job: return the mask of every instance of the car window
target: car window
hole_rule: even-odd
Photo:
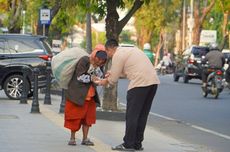
[[[49,44],[44,40],[40,42],[44,43],[43,44],[43,45],[48,53],[51,54],[52,54],[52,50]]]
[[[5,41],[4,40],[0,40],[0,54],[2,54],[7,53],[5,46]]]
[[[43,49],[38,45],[34,39],[9,39],[8,42],[9,47],[12,53],[20,53],[35,52],[43,52]]]
[[[199,57],[199,58],[206,55],[209,51],[209,49],[204,47],[193,47],[192,49],[192,53],[194,56],[195,57]]]
[[[230,53],[223,53],[225,58],[230,58]]]

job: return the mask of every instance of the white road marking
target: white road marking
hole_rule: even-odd
[[[220,133],[219,133],[215,131],[204,128],[196,125],[191,125],[193,124],[186,123],[186,124],[195,129],[205,132],[218,136],[226,139],[230,140],[230,136]],[[176,121],[178,120],[165,116],[155,113],[151,112],[149,113],[151,114],[161,118],[172,121]]]
[[[188,123],[184,123],[187,125],[195,129],[209,133],[223,138],[230,140],[230,136],[216,132],[216,131],[211,130],[195,125],[190,124]],[[177,120],[176,119],[161,115],[156,113],[150,112],[150,114],[151,114],[158,117],[171,121],[179,121]],[[126,104],[122,103],[120,103],[121,105],[126,106]]]

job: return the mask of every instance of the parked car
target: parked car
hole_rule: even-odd
[[[174,81],[179,81],[179,77],[183,77],[183,81],[184,83],[188,83],[190,79],[202,79],[202,69],[201,60],[202,56],[204,56],[209,52],[209,48],[204,46],[193,46],[185,50],[182,56],[183,56],[181,62],[176,64],[175,69],[175,71],[173,75]]]
[[[26,71],[22,68],[25,67],[28,72],[27,76],[28,86],[28,96],[32,96],[33,92],[34,79],[32,73],[34,68],[37,67],[40,71],[38,79],[38,87],[41,88],[46,86],[46,62],[50,60],[52,56],[51,48],[46,41],[46,37],[42,36],[27,35],[15,34],[0,34],[0,90],[4,89],[5,94],[11,99],[20,99],[22,93],[23,79],[23,71]]]
[[[225,60],[226,64],[230,58],[230,50],[228,49],[223,49],[222,52],[224,56]]]

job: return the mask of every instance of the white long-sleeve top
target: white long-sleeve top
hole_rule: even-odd
[[[155,70],[151,62],[148,58],[144,53],[144,52],[136,47],[118,47],[112,58],[112,63],[110,71],[111,75],[107,78],[110,84],[115,84],[118,80],[120,76],[121,75],[125,75],[130,81],[128,88],[128,90],[129,90],[135,87],[143,87],[155,84],[159,84],[160,82]]]

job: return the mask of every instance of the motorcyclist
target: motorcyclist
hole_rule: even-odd
[[[143,49],[144,52],[150,60],[153,65],[154,63],[154,56],[155,54],[151,51],[151,47],[149,43],[145,43]]]
[[[205,57],[202,61],[202,63],[208,63],[208,67],[211,68],[218,69],[222,69],[224,65],[225,61],[224,55],[221,52],[218,47],[217,43],[211,43],[209,46],[209,50],[210,50],[205,56]],[[202,88],[205,89],[206,89],[207,85],[207,78],[210,72],[208,72],[208,68],[204,68],[206,69],[203,69],[202,74],[202,83],[203,81]]]

